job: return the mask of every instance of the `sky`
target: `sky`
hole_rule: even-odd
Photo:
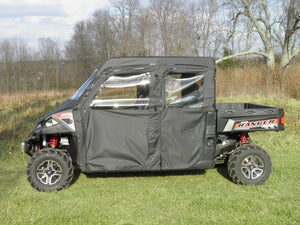
[[[62,43],[69,40],[73,33],[74,25],[81,20],[89,18],[96,9],[106,8],[110,6],[109,0],[0,0],[0,39],[19,38],[32,47],[36,47],[39,38],[41,37],[54,39]]]

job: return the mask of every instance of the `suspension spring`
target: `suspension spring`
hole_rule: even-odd
[[[40,147],[40,142],[38,142],[38,144],[36,146],[35,152],[38,152],[40,150],[41,146]]]
[[[248,141],[247,134],[245,133],[241,133],[240,135],[240,139],[241,145],[244,145],[248,143]]]
[[[58,135],[54,134],[56,135],[52,135],[50,141],[50,147],[52,148],[56,148],[58,144]]]

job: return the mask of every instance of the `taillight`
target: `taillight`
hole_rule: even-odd
[[[285,118],[285,116],[283,115],[280,120],[280,124],[283,126],[284,126]]]

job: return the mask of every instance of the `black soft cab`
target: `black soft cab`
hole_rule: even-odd
[[[38,121],[37,125],[23,145],[26,153],[32,156],[27,168],[28,180],[33,187],[40,191],[51,191],[63,189],[72,182],[75,164],[82,172],[89,173],[97,172],[132,171],[157,171],[206,169],[213,168],[217,164],[228,162],[228,171],[234,182],[245,185],[256,185],[264,183],[270,175],[272,166],[269,155],[260,147],[250,144],[248,132],[257,131],[278,131],[284,129],[284,114],[282,109],[245,103],[227,104],[216,104],[215,97],[215,62],[213,58],[185,57],[131,57],[129,58],[112,58],[101,63],[92,75],[73,96],[52,112]]]

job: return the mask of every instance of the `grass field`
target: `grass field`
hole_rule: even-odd
[[[20,143],[26,138],[33,127],[37,119],[45,114],[64,100],[67,96],[59,97],[52,95],[34,99],[27,102],[17,100],[10,100],[5,104],[1,100],[0,155],[0,224],[7,224],[300,224],[300,165],[298,161],[300,157],[300,101],[289,98],[270,98],[250,96],[218,98],[218,102],[248,102],[283,107],[286,113],[286,130],[282,132],[259,132],[251,135],[253,142],[266,149],[271,156],[273,163],[273,171],[269,180],[263,185],[255,187],[240,186],[232,183],[226,174],[226,167],[220,166],[215,169],[195,172],[169,173],[132,173],[107,175],[102,173],[91,176],[80,174],[72,185],[63,191],[51,193],[44,193],[35,191],[26,180],[26,166],[21,156]],[[26,155],[25,162],[27,163],[29,159]]]

